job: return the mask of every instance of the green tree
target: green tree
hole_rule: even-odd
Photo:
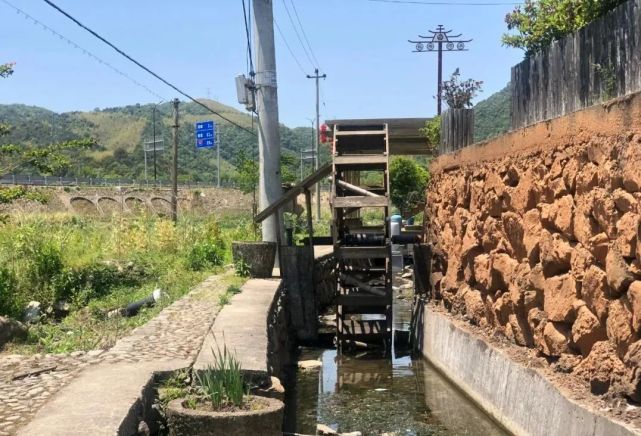
[[[420,133],[426,138],[427,142],[428,150],[434,155],[437,151],[440,143],[441,121],[441,116],[436,116],[425,121],[425,127],[420,129]]]
[[[518,6],[510,13],[506,15],[505,20],[509,31],[516,31],[516,34],[505,33],[502,38],[503,45],[524,49],[527,56],[547,47],[553,42],[579,29],[624,2],[625,0],[526,0],[524,4]]]
[[[390,169],[390,177],[391,199],[393,205],[397,207],[401,215],[406,219],[410,216],[414,209],[425,202],[425,192],[429,178],[427,170],[418,164],[415,160],[404,157],[398,157],[391,162]]]

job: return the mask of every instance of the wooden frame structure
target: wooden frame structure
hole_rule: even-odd
[[[333,127],[333,180],[331,194],[331,202],[333,217],[332,232],[334,251],[337,263],[337,286],[336,309],[337,340],[340,347],[358,342],[379,343],[390,348],[392,339],[392,279],[391,246],[388,223],[390,202],[389,187],[389,132],[387,124],[362,125],[354,124],[344,125],[336,123]],[[380,223],[373,226],[363,222],[362,210],[374,207],[380,214]],[[380,183],[375,186],[361,186],[361,177],[364,172],[378,172]]]

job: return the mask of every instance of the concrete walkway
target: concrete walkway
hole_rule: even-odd
[[[227,289],[221,276],[211,276],[181,299],[162,310],[158,316],[120,340],[109,350],[58,356],[38,357],[34,360],[57,362],[58,366],[50,372],[20,380],[12,381],[10,374],[0,381],[0,436],[17,434],[24,435],[107,435],[135,433],[140,406],[138,400],[155,372],[187,367],[193,363],[199,351],[204,338],[219,311],[218,296]],[[10,360],[16,358],[9,356],[0,358],[0,368],[3,359]]]
[[[254,279],[247,282],[242,288],[242,292],[233,297],[230,305],[225,306],[216,319],[206,337],[201,350],[194,365],[194,369],[205,369],[213,363],[213,352],[218,346],[222,350],[224,344],[234,353],[241,364],[243,370],[267,374],[268,331],[267,333],[269,309],[275,297],[281,282],[279,279]]]

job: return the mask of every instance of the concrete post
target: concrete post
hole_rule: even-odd
[[[253,4],[254,20],[254,45],[256,77],[256,104],[258,115],[259,175],[259,206],[261,210],[265,208],[277,200],[282,194],[280,166],[280,142],[277,85],[273,19],[273,9],[272,0],[254,0]],[[271,216],[264,221],[262,227],[262,235],[264,241],[276,242],[280,232],[278,216]]]

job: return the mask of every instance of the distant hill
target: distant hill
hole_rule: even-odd
[[[510,130],[510,113],[511,97],[509,83],[505,88],[492,95],[486,99],[478,103],[475,107],[475,142],[495,137]]]
[[[144,174],[144,162],[143,143],[153,138],[153,105],[133,105],[95,110],[88,112],[69,112],[59,114],[39,107],[15,104],[0,106],[0,123],[10,124],[13,128],[10,135],[0,138],[0,143],[43,145],[48,143],[85,137],[96,138],[98,147],[77,160],[63,175],[86,177],[121,177],[142,179]],[[257,138],[212,114],[193,102],[181,102],[180,111],[179,146],[179,177],[184,180],[203,181],[212,181],[215,174],[216,151],[207,149],[196,149],[193,136],[194,122],[213,119],[218,123],[221,146],[221,178],[233,178],[235,173],[234,166],[241,155],[257,156]],[[298,174],[298,153],[301,148],[309,148],[313,136],[309,127],[289,128],[281,125],[281,141],[288,165],[286,173],[290,176]],[[157,152],[157,164],[160,177],[164,179],[168,178],[170,157],[172,110],[170,103],[165,103],[158,106],[156,114],[156,137],[164,139],[164,151]],[[256,128],[256,122],[248,114],[212,100],[201,99],[201,102],[235,122],[251,130]],[[148,171],[153,172],[152,155],[148,153]]]

